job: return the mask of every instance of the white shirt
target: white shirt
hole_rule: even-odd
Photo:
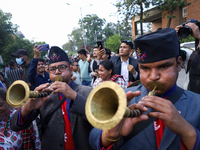
[[[129,82],[129,70],[128,72],[129,58],[126,62],[122,60],[122,57],[121,60],[121,74],[126,82],[127,86]],[[137,78],[138,73],[137,70],[135,75],[132,74],[135,79]]]
[[[76,78],[74,81],[76,83],[80,85],[81,85],[80,75],[78,71],[74,72],[73,70],[73,76],[77,77]]]

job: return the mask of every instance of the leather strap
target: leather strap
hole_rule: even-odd
[[[45,128],[46,128],[54,113],[62,104],[66,99],[67,98],[63,97],[62,100],[58,101],[60,102],[58,103],[57,104],[54,108],[55,109],[51,109],[53,110],[49,112],[47,116],[46,116],[44,120],[44,124]],[[78,84],[74,84],[72,85],[74,90],[75,92],[79,86]]]
[[[61,106],[62,104],[66,99],[67,98],[63,97],[62,100],[58,101],[60,102],[58,103],[57,104],[54,108],[54,110],[53,108],[45,118],[44,121],[44,125],[47,126],[54,113],[57,109],[57,108]]]

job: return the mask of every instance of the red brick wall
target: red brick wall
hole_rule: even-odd
[[[191,2],[192,4],[188,6],[187,7],[187,17],[185,18],[183,18],[183,22],[185,22],[190,19],[192,18],[194,19],[198,19],[196,20],[200,21],[200,0],[186,0],[188,4],[189,3]],[[174,16],[175,14],[176,18],[173,18],[170,26],[171,28],[175,28],[178,24],[179,26],[179,8],[177,8],[173,13]],[[168,21],[169,20],[165,18],[163,19],[162,20],[162,28],[166,28]],[[167,13],[165,11],[164,13],[163,11],[162,16]]]
[[[200,20],[200,0],[187,0],[188,4],[190,2],[192,2],[192,4],[188,6],[187,7],[187,20],[192,19],[190,18],[197,19],[199,22]]]
[[[162,22],[153,22],[152,25],[152,32],[157,30],[158,28],[162,28]]]

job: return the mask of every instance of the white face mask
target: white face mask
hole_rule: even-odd
[[[22,58],[16,58],[16,61],[18,65],[19,65],[23,64],[24,60],[22,60],[23,56]]]

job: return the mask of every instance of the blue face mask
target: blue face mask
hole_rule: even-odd
[[[23,64],[24,60],[22,60],[23,56],[22,58],[16,58],[16,61],[18,65],[19,65]]]

